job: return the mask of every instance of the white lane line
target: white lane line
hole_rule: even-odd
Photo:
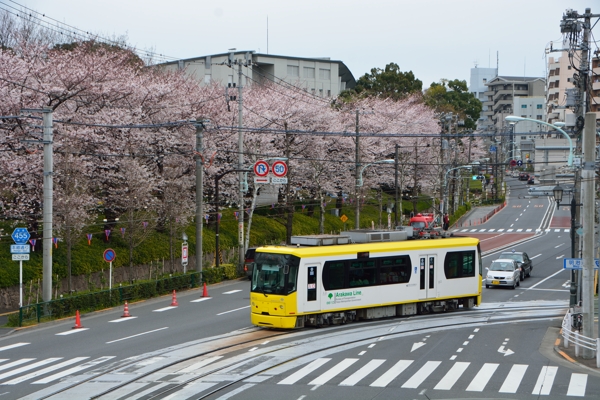
[[[1,347],[0,346],[0,351],[3,351],[19,347],[27,345],[31,344],[30,343],[22,342],[18,343],[16,343],[14,344]]]
[[[534,259],[542,255],[543,254],[537,254],[536,256],[530,257],[530,259]]]
[[[430,374],[434,372],[434,371],[441,363],[441,361],[429,361],[424,365],[407,381],[400,387],[405,388],[418,388],[419,385],[428,378]]]
[[[436,390],[450,390],[457,381],[459,379],[470,364],[470,362],[456,362],[452,367],[433,389]]]
[[[529,290],[535,288],[547,280],[552,278],[560,273],[565,271],[566,270],[562,269],[560,270],[540,281],[525,290]]]
[[[328,358],[320,358],[313,361],[307,365],[286,378],[277,383],[283,385],[290,385],[295,383],[302,378],[320,367],[332,359]]]
[[[498,229],[498,232],[502,232],[505,230],[503,229]]]
[[[212,356],[214,357],[207,358],[188,366],[180,370],[176,371],[176,373],[181,374],[192,372],[197,370],[218,360],[222,358],[224,356]]]
[[[572,373],[568,389],[567,396],[574,396],[585,397],[585,391],[587,383],[587,379],[588,375],[586,374]]]
[[[231,294],[243,291],[240,289],[235,289],[237,290],[226,291],[228,292],[224,292],[221,294]]]
[[[551,367],[544,366],[541,370],[534,388],[532,394],[537,395],[549,395],[558,369],[559,368],[555,366]]]
[[[482,392],[496,370],[500,364],[494,363],[485,363],[471,382],[465,391],[475,391]]]
[[[200,302],[211,299],[211,297],[204,297],[197,299],[189,301],[193,303]]]
[[[522,232],[523,230],[524,229],[521,228],[517,229],[517,232]]]
[[[125,340],[140,336],[164,330],[169,328],[168,327],[164,327],[162,328],[161,328],[145,332],[137,334],[119,339],[118,339],[111,341],[105,343],[108,344],[109,344]]]
[[[529,365],[515,364],[511,369],[499,391],[501,393],[516,393],[516,392]]]
[[[339,384],[339,386],[353,386],[386,361],[382,359],[373,359],[357,371],[351,375]]]
[[[170,306],[166,307],[158,309],[153,310],[153,312],[161,312],[177,308],[177,306]]]
[[[0,380],[7,378],[20,373],[25,372],[30,370],[62,359],[62,357],[56,357],[54,358],[50,358],[38,361],[32,364],[27,365],[20,368],[14,369],[10,371],[0,374]]]
[[[507,229],[507,232],[513,232],[514,229]],[[511,226],[512,226],[512,225],[511,224]]]
[[[90,357],[76,357],[74,358],[55,365],[36,371],[26,375],[24,375],[6,382],[3,382],[2,385],[13,385],[21,383],[27,380],[32,379],[36,377],[64,367],[84,360]]]
[[[132,316],[128,317],[124,317],[117,319],[109,321],[108,322],[112,323],[116,323],[125,321],[137,318],[136,316]]]
[[[58,333],[54,335],[63,336],[64,336],[80,332],[88,330],[90,328],[76,328],[78,329],[73,329],[69,331]]]
[[[35,360],[35,358],[25,358],[23,359],[17,360],[13,362],[0,366],[0,370],[3,370],[11,368],[15,366],[29,362]]]
[[[32,382],[32,384],[45,384],[80,371],[92,367],[109,360],[115,358],[115,356],[105,356],[88,362],[58,373],[37,381]]]
[[[400,360],[393,366],[389,369],[370,385],[372,387],[385,387],[400,374],[413,363],[413,360]]]
[[[226,314],[237,311],[245,309],[250,307],[250,305],[246,306],[236,309],[224,312],[217,314],[216,315],[218,316]]]
[[[322,374],[307,384],[312,385],[323,385],[348,368],[360,359],[354,358],[346,358],[330,369]]]

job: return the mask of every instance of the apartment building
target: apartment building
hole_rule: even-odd
[[[486,92],[488,91],[487,83],[497,76],[498,68],[480,68],[475,65],[475,68],[471,68],[470,72],[469,91],[472,94],[483,103],[483,102],[487,100]],[[477,123],[478,129],[482,129],[482,125],[486,119],[483,113],[483,108]]]
[[[242,86],[272,82],[279,84],[292,84],[310,93],[320,97],[334,97],[340,94],[343,90],[354,88],[356,84],[356,80],[344,62],[332,60],[328,58],[312,58],[294,57],[257,53],[253,51],[233,51],[226,53],[208,55],[161,64],[160,67],[170,70],[184,70],[199,81],[208,84],[214,82],[218,82],[226,86],[231,83],[238,84],[238,66],[242,65]]]

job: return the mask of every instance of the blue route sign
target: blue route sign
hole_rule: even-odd
[[[11,236],[13,240],[16,244],[27,244],[28,240],[30,239],[30,235],[27,229],[28,228],[15,228]]]
[[[563,261],[563,269],[582,270],[583,268],[583,260],[580,258],[565,258]],[[600,262],[599,258],[594,260],[595,264],[594,269],[597,269],[596,270],[600,268]]]
[[[491,153],[495,153],[497,150],[496,146],[492,145],[491,145],[489,150]]]
[[[523,163],[522,160],[517,160],[517,166],[522,166]]]

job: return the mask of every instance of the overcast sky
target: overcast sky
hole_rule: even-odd
[[[425,88],[443,78],[469,81],[470,69],[474,67],[496,67],[498,54],[500,75],[519,76],[545,76],[547,57],[546,50],[554,40],[554,48],[561,48],[560,21],[565,10],[570,7],[582,14],[587,6],[593,13],[600,14],[600,4],[594,0],[295,0],[50,0],[0,0],[1,7],[22,5],[44,14],[46,19],[51,18],[80,29],[110,37],[126,35],[131,45],[178,59],[226,52],[231,48],[295,57],[326,57],[344,62],[357,79],[374,68],[383,68],[390,62],[398,63],[402,71],[412,71]],[[600,23],[593,30],[592,40],[600,41]],[[594,51],[600,43],[591,46]]]

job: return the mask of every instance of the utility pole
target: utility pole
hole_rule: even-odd
[[[356,110],[355,123],[356,136],[355,141],[355,196],[356,200],[355,221],[355,229],[359,229],[360,223],[359,224],[360,208],[359,189],[360,179],[359,175],[360,165],[360,152],[359,139],[360,135],[359,130],[359,109]]]
[[[395,179],[395,223],[394,227],[399,226],[398,221],[398,212],[399,208],[401,214],[403,209],[398,207],[402,205],[399,201],[398,188],[399,183],[398,179],[399,157],[399,145],[395,143],[395,175],[394,173]]]
[[[196,152],[195,156],[196,166],[196,269],[200,274],[201,281],[203,280],[202,275],[203,251],[203,171],[204,166],[202,152],[203,154],[203,131],[204,127],[202,118],[196,118]]]
[[[244,182],[245,184],[243,168],[244,159],[243,136],[243,116],[242,112],[243,108],[242,87],[242,61],[240,58],[238,61],[238,125],[239,129],[238,142],[238,155],[239,185],[239,199],[238,222],[238,246],[239,250],[238,257],[238,271],[241,275],[243,271],[243,267],[245,259],[244,236],[244,220],[245,216],[244,203],[244,195],[245,193]],[[243,66],[247,66],[246,62]]]
[[[583,316],[583,335],[590,338],[593,337],[594,329],[593,325],[594,321],[594,234],[595,178],[595,161],[596,113],[586,113],[585,118],[585,127],[583,135],[583,146],[584,160],[582,172],[583,214],[583,252],[582,306]],[[589,359],[594,356],[594,351],[584,346],[583,355],[584,358]]]
[[[49,302],[52,298],[52,248],[53,226],[53,113],[51,107],[43,107],[43,147],[44,163],[43,178],[43,286],[42,297],[44,302]]]

